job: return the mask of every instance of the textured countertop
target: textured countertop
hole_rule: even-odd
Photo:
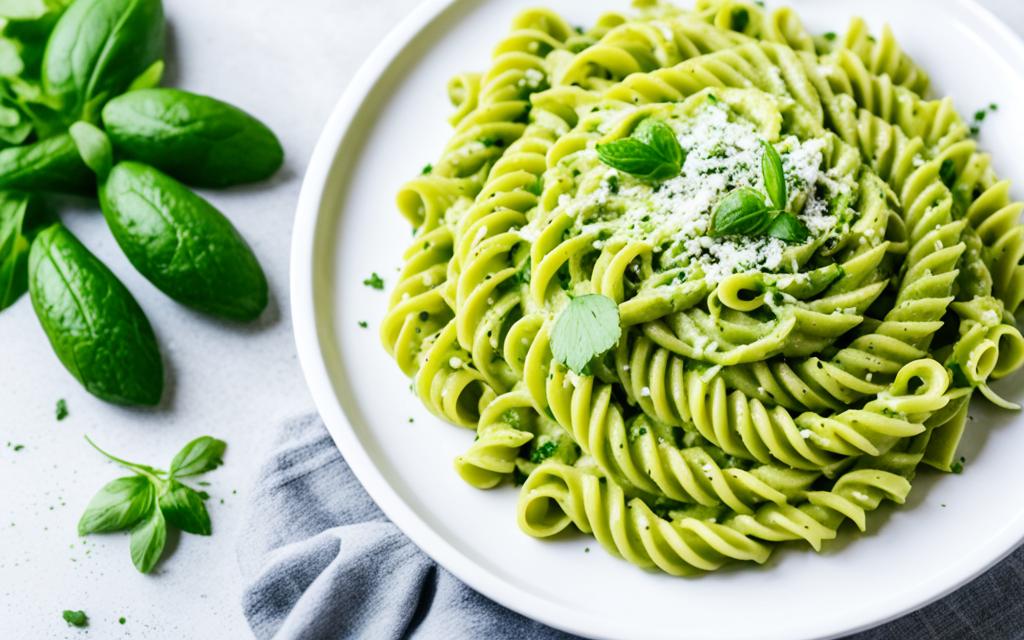
[[[69,202],[61,209],[66,224],[127,283],[153,322],[167,362],[170,390],[165,406],[153,411],[128,410],[104,404],[88,395],[62,368],[51,351],[26,298],[0,315],[0,638],[245,638],[249,633],[239,607],[241,585],[234,545],[248,488],[267,444],[268,428],[285,418],[313,410],[295,355],[288,305],[288,272],[290,232],[303,171],[324,121],[352,75],[381,37],[416,5],[418,0],[216,0],[164,0],[169,23],[167,84],[218,97],[239,105],[268,123],[286,146],[286,166],[270,183],[204,194],[236,223],[264,265],[272,291],[271,310],[253,327],[228,326],[190,312],[159,293],[131,268],[107,231],[93,203]],[[229,442],[225,466],[208,475],[213,537],[170,536],[169,553],[150,577],[136,573],[130,562],[127,534],[77,537],[76,521],[93,493],[120,472],[88,447],[81,436],[86,433],[113,454],[162,467],[183,444],[201,434],[215,435]],[[1024,33],[1024,4],[1016,0],[982,1],[1019,33]],[[60,616],[63,609],[84,609],[90,617],[89,629],[70,629]],[[57,399],[66,398],[71,416],[59,423],[53,415]]]

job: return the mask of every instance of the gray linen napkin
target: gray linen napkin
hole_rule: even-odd
[[[274,448],[252,491],[246,526],[239,542],[238,555],[246,585],[243,596],[244,612],[256,637],[284,640],[428,638],[509,640],[571,638],[508,610],[473,591],[427,557],[386,518],[358,483],[317,416],[307,416],[283,425]],[[980,578],[942,600],[894,622],[854,636],[855,640],[1017,640],[1024,639],[1024,549],[1020,549]]]

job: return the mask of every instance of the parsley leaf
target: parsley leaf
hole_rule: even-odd
[[[685,155],[672,129],[662,121],[648,118],[638,125],[631,136],[608,143],[597,145],[597,153],[601,162],[613,168],[646,180],[659,181],[678,176],[681,170]]]
[[[88,623],[88,616],[83,610],[65,610],[61,613],[63,618],[69,625],[77,627],[85,627]]]
[[[590,294],[575,298],[562,310],[554,324],[551,335],[551,348],[555,359],[576,373],[581,373],[594,358],[605,353],[615,346],[621,336],[621,330],[618,306],[611,298],[598,294]]]

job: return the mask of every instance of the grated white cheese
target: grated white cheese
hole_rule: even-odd
[[[711,238],[708,234],[712,213],[722,197],[737,186],[748,186],[765,193],[761,168],[761,135],[752,123],[735,117],[723,103],[708,103],[691,118],[667,120],[687,154],[680,175],[655,186],[600,164],[593,147],[576,153],[577,161],[602,171],[585,173],[586,188],[559,196],[558,209],[576,219],[576,231],[601,230],[617,240],[642,240],[654,246],[664,268],[682,268],[687,277],[702,277],[714,283],[734,273],[748,271],[779,271],[787,244],[772,237],[742,237]],[[774,143],[782,159],[791,209],[799,208],[798,216],[815,238],[832,230],[838,221],[835,212],[830,212],[827,200],[817,196],[820,184],[829,195],[848,191],[850,186],[827,175],[822,169],[825,140],[813,139],[801,142],[793,135]],[[798,271],[799,266],[794,259],[786,268]],[[524,239],[537,232],[519,230]]]

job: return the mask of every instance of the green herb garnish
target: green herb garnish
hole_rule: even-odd
[[[385,285],[384,281],[378,273],[374,272],[368,278],[363,280],[363,285],[379,290],[383,290]]]
[[[61,421],[68,417],[69,413],[66,400],[62,398],[57,401],[55,412],[57,421]]]
[[[83,610],[65,610],[61,613],[63,618],[69,625],[77,627],[85,627],[88,623],[88,616]]]
[[[957,177],[955,164],[952,159],[947,158],[942,161],[939,170],[938,175],[942,183],[948,188],[952,189]]]
[[[557,444],[553,441],[548,441],[533,450],[530,457],[530,462],[539,464],[553,455],[557,449]]]
[[[747,9],[741,7],[732,11],[731,18],[731,30],[739,32],[744,32],[750,22],[750,16]]]
[[[421,170],[421,174],[424,175],[432,174],[433,168],[432,164],[427,163]]]
[[[751,187],[739,187],[728,193],[721,199],[712,216],[710,234],[714,237],[733,235],[755,236],[768,235],[790,243],[804,242],[809,235],[809,230],[795,215],[784,210],[787,204],[787,190],[781,157],[771,144],[761,141],[764,152],[762,156],[762,175],[768,199]]]
[[[358,323],[357,323],[359,327],[364,329],[368,327],[368,322],[366,321],[358,321]]]
[[[613,348],[621,336],[621,329],[618,307],[612,299],[599,294],[589,294],[572,299],[559,315],[553,327],[551,335],[551,348],[555,359],[576,373],[582,373],[592,360]]]
[[[638,125],[631,136],[608,143],[597,145],[598,158],[606,165],[644,180],[659,181],[678,176],[685,158],[685,154],[671,128],[663,122],[649,117]]]
[[[210,496],[181,483],[180,479],[207,473],[221,465],[226,442],[208,436],[203,436],[190,442],[175,455],[167,471],[127,461],[107,453],[86,436],[87,442],[104,456],[136,474],[115,479],[102,488],[89,503],[78,524],[78,535],[126,530],[131,530],[130,547],[132,561],[141,573],[149,573],[163,554],[168,525],[189,533],[208,536],[212,533],[211,521],[204,502]]]

